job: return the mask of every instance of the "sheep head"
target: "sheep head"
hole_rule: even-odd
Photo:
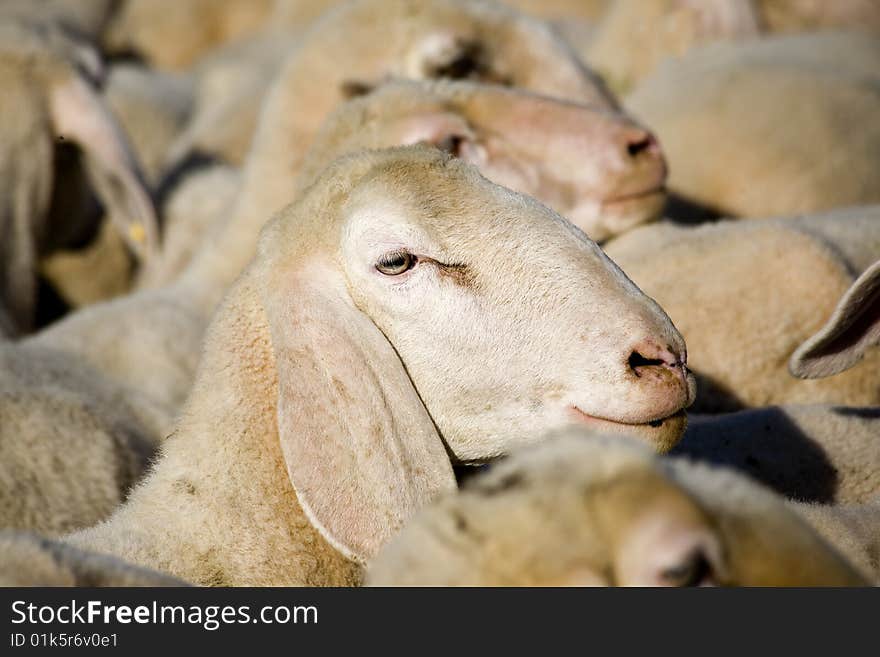
[[[362,153],[338,161],[264,230],[256,272],[261,284],[278,381],[277,419],[282,453],[301,506],[333,546],[357,561],[366,559],[414,512],[441,491],[454,487],[450,461],[476,464],[501,455],[546,429],[584,423],[604,431],[635,433],[662,451],[672,446],[685,430],[685,410],[695,395],[682,338],[658,305],[644,295],[580,230],[537,202],[488,182],[471,166],[431,148],[411,147]]]
[[[381,551],[368,570],[367,583],[374,585],[566,586],[865,586],[864,578],[776,496],[735,473],[685,462],[661,460],[633,440],[596,436],[584,431],[567,430],[515,455],[466,483],[460,495],[449,495],[421,513]]]
[[[595,240],[605,240],[658,217],[665,202],[666,163],[660,147],[650,133],[619,112],[545,97],[521,90],[467,82],[420,82],[399,80],[380,86],[376,91],[345,104],[326,121],[306,158],[299,182],[309,181],[335,157],[364,148],[378,148],[422,142],[429,143],[473,164],[491,181],[537,198],[560,213]]]

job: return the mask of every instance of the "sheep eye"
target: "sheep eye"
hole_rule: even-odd
[[[702,551],[697,550],[691,554],[680,564],[665,570],[661,576],[668,586],[687,587],[694,587],[713,582],[712,567]]]
[[[477,62],[474,57],[467,55],[463,55],[442,66],[438,67],[437,72],[438,77],[457,79],[464,79],[477,72],[478,66]]]
[[[404,273],[414,267],[418,258],[407,252],[401,251],[387,254],[381,257],[376,265],[376,269],[382,274],[390,276],[396,276]]]
[[[448,135],[435,144],[437,148],[450,154],[455,157],[460,157],[461,147],[465,140],[465,138],[458,135]]]
[[[478,43],[463,43],[455,57],[445,62],[435,64],[430,72],[432,77],[439,78],[462,79],[471,77],[482,72],[484,67],[482,48]]]

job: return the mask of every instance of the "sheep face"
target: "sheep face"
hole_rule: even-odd
[[[459,461],[472,462],[495,457],[537,430],[581,420],[613,429],[630,424],[662,450],[675,443],[684,427],[684,408],[693,400],[693,385],[686,369],[684,341],[660,308],[648,298],[580,231],[547,209],[479,179],[472,170],[461,168],[438,186],[426,181],[401,191],[399,182],[385,181],[356,191],[347,204],[341,254],[354,301],[368,314],[394,346],[445,440]]]
[[[414,165],[385,164],[352,188],[336,214],[339,224],[316,229],[310,221],[288,223],[291,234],[273,239],[289,249],[316,244],[311,229],[329,237],[322,247],[331,251],[328,261],[340,263],[350,299],[388,339],[455,458],[463,462],[479,462],[505,453],[509,447],[546,428],[581,422],[607,430],[636,432],[659,449],[668,449],[678,440],[685,426],[684,408],[693,400],[694,384],[687,369],[684,341],[663,311],[645,295],[581,231],[539,203],[488,182],[474,168],[427,148],[401,150],[418,156]],[[286,254],[290,262],[315,261],[314,253]],[[306,190],[304,200],[318,193]]]
[[[489,180],[542,200],[596,240],[604,240],[658,217],[665,201],[666,164],[662,152],[653,136],[620,113],[551,99],[519,90],[469,83],[424,83],[399,81],[382,87],[375,92],[352,102],[328,120],[312,147],[311,171],[303,172],[306,179],[330,158],[362,148],[375,148],[422,142],[431,143],[477,166]]]

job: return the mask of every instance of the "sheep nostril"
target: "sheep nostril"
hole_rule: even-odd
[[[668,364],[665,360],[659,359],[649,358],[634,350],[628,358],[628,366],[637,376],[641,376],[640,370],[646,368],[668,366]]]

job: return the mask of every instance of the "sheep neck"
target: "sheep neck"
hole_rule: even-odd
[[[266,319],[256,293],[245,276],[227,298],[207,336],[205,357],[178,431],[163,445],[163,453],[152,474],[132,494],[128,503],[104,524],[68,537],[77,546],[114,554],[140,565],[166,572],[199,585],[349,585],[359,583],[361,569],[330,546],[321,536],[302,511],[286,471],[278,439],[275,404],[277,384]]]

